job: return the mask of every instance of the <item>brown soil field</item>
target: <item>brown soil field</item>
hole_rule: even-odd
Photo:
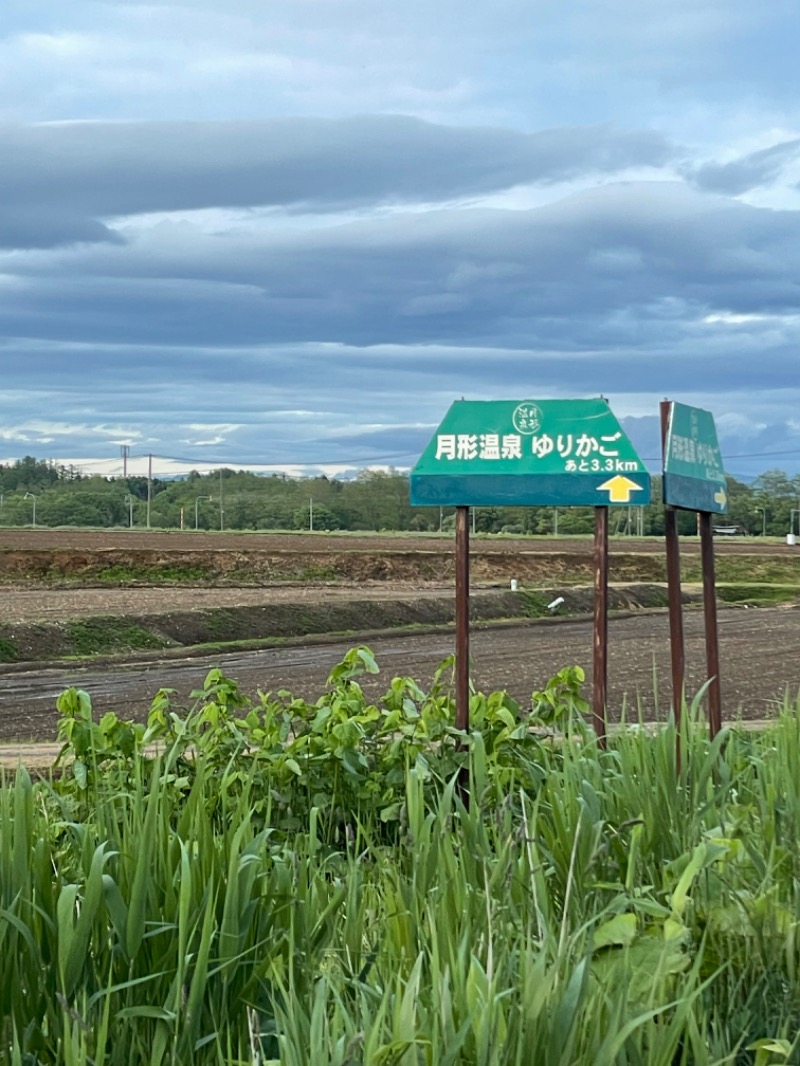
[[[107,549],[166,551],[229,551],[298,552],[387,551],[454,552],[453,535],[408,534],[308,533],[214,533],[188,531],[90,530],[65,527],[57,529],[0,529],[0,550],[51,550],[92,551]],[[510,537],[477,535],[471,539],[475,550],[513,553],[539,551],[560,553],[585,552],[591,549],[592,537]],[[715,542],[716,550],[725,554],[800,553],[800,546],[790,547],[775,540],[763,542],[759,539],[741,538],[718,538]],[[610,538],[610,552],[663,553],[663,540],[659,538],[620,537]],[[682,538],[682,550],[691,553],[700,551],[697,537]]]
[[[10,587],[1,590],[2,622],[7,625],[36,622],[56,622],[68,619],[97,617],[154,616],[222,608],[229,609],[287,604],[332,604],[352,601],[357,596],[360,601],[381,601],[388,597],[406,599],[445,597],[452,594],[452,585],[445,583],[419,585],[388,582],[346,587],[313,583],[306,585],[281,585],[264,588],[153,587],[119,588],[53,588],[48,590]]]
[[[174,660],[30,670],[0,674],[0,742],[54,739],[57,723],[55,696],[70,684],[90,693],[97,716],[109,710],[142,719],[155,693],[162,687],[176,689],[175,702],[180,708],[190,705],[208,670],[218,665],[249,694],[286,688],[312,701],[322,692],[329,670],[356,641],[351,638],[262,650]],[[800,609],[755,609],[731,608],[720,611],[721,684],[725,719],[763,719],[774,715],[786,691],[795,702],[800,688]],[[587,697],[591,691],[592,627],[588,620],[543,621],[524,625],[474,626],[471,641],[474,684],[485,692],[505,687],[524,707],[530,705],[530,695],[563,666],[578,663],[587,671]],[[640,713],[648,721],[663,720],[669,707],[669,664],[668,621],[665,612],[612,618],[609,627],[609,718],[613,722],[627,706],[629,716]],[[426,686],[439,663],[453,651],[454,639],[452,630],[366,637],[383,671],[378,678],[367,678],[364,687],[372,699],[379,695],[395,675],[411,676]],[[693,696],[706,678],[702,612],[692,610],[685,615],[687,690]]]
[[[167,643],[172,640],[167,621],[192,630],[190,619],[210,610],[229,610],[240,621],[249,612],[313,611],[324,632],[327,612],[337,605],[359,604],[359,628],[369,631],[372,612],[365,604],[408,604],[408,621],[443,623],[441,604],[452,596],[453,544],[452,537],[110,532],[67,530],[0,530],[0,626],[53,625],[69,619],[115,618],[164,623]],[[70,684],[88,688],[98,713],[111,709],[141,717],[160,686],[174,687],[184,704],[210,667],[219,664],[249,692],[286,687],[315,699],[330,668],[357,637],[324,642],[303,638],[284,648],[167,660],[155,650],[135,661],[45,669],[31,666],[0,667],[0,738],[52,738],[56,727],[55,695]],[[774,711],[786,688],[796,695],[800,682],[800,610],[787,608],[721,610],[719,615],[725,714],[761,718]],[[476,684],[485,689],[505,687],[523,704],[562,666],[578,662],[591,674],[591,624],[584,621],[547,622],[541,624],[475,627],[472,644]],[[495,538],[474,538],[470,569],[476,598],[491,588],[507,591],[511,577],[532,588],[564,588],[592,583],[591,539]],[[639,701],[648,719],[663,715],[669,674],[667,615],[643,613],[612,619],[610,629],[609,697],[612,713],[618,715],[625,701]],[[435,666],[453,650],[452,632],[442,630],[377,637],[373,646],[385,671],[371,692],[399,672],[428,680]],[[611,543],[611,578],[617,582],[659,582],[664,580],[663,542],[620,538]],[[800,550],[780,544],[720,539],[716,552],[748,574],[774,557],[800,572]],[[694,693],[705,679],[701,613],[686,614],[688,687]],[[697,541],[682,541],[687,570],[697,567]]]
[[[41,587],[121,587],[164,586],[266,587],[283,583],[303,587],[335,582],[363,587],[371,583],[400,584],[413,587],[453,580],[455,556],[452,538],[328,535],[217,535],[35,530],[0,531],[0,586]],[[471,545],[471,577],[474,584],[506,583],[515,578],[532,586],[577,585],[593,582],[592,542],[579,538],[573,540],[476,538]],[[666,575],[662,542],[622,538],[611,543],[610,578],[616,582],[664,582]],[[762,568],[772,560],[795,577],[780,578],[800,585],[800,551],[784,545],[724,542],[717,547],[721,563],[750,560]],[[690,539],[684,544],[685,580],[697,580],[698,545]]]

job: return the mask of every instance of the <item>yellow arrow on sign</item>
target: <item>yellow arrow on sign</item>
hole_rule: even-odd
[[[631,492],[636,491],[642,491],[643,487],[625,476],[617,475],[597,487],[599,491],[607,491],[609,494],[609,502],[618,503],[626,503],[630,501]]]
[[[714,497],[714,501],[720,505],[721,507],[725,507],[727,501],[727,497],[726,493],[722,488],[715,493]]]

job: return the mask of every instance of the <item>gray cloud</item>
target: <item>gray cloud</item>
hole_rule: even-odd
[[[51,248],[55,246],[85,243],[122,243],[122,238],[103,223],[92,218],[69,216],[53,208],[6,204],[5,208],[0,205],[0,248]]]
[[[586,174],[613,174],[632,166],[658,166],[675,154],[663,137],[651,131],[619,131],[610,126],[556,129],[529,135],[502,129],[449,127],[400,116],[366,116],[336,121],[305,119],[264,122],[212,123],[89,123],[0,128],[0,241],[7,247],[41,247],[48,239],[52,246],[71,242],[112,239],[99,220],[141,213],[220,207],[245,208],[260,206],[321,211],[380,203],[447,200],[505,189],[523,183],[559,181]]]
[[[116,455],[117,429],[141,451],[242,463],[366,459],[416,449],[455,396],[609,394],[619,413],[652,411],[665,393],[715,410],[733,441],[739,433],[764,452],[770,441],[798,442],[796,354],[800,337],[800,211],[755,209],[729,199],[753,189],[774,208],[797,205],[797,5],[789,0],[678,0],[644,9],[640,0],[500,1],[466,6],[463,1],[245,0],[222,6],[212,0],[49,4],[43,0],[6,0],[0,40],[0,122],[0,181],[0,447],[46,455]],[[764,130],[785,130],[783,143],[722,163],[765,137]]]
[[[670,0],[669,4],[643,5],[635,0],[570,0],[498,0],[493,4],[464,4],[462,0],[406,0],[402,5],[361,0],[311,3],[300,0],[242,0],[225,5],[206,0],[183,3],[91,3],[75,0],[66,7],[32,0],[4,3],[5,50],[0,51],[0,112],[37,118],[112,117],[262,117],[273,114],[343,115],[393,111],[465,121],[572,122],[600,121],[622,114],[682,116],[700,103],[712,127],[733,99],[750,109],[772,94],[790,108],[796,95],[797,6],[786,0],[757,5],[747,0]]]
[[[759,440],[743,442],[737,427],[728,435],[730,455],[792,446],[792,436],[779,420],[792,418],[800,400],[800,392],[788,371],[797,343],[776,341],[768,328],[731,329],[727,337],[711,334],[702,323],[674,322],[666,328],[653,320],[643,322],[636,336],[581,351],[530,347],[527,351],[494,348],[394,345],[364,348],[318,345],[200,350],[194,348],[53,346],[32,343],[16,352],[12,341],[0,353],[5,372],[0,431],[38,419],[38,428],[0,445],[8,453],[115,457],[128,429],[136,453],[235,465],[266,463],[377,462],[403,464],[413,461],[451,401],[461,395],[473,398],[609,394],[616,411],[624,411],[626,396],[654,396],[649,405],[655,414],[658,397],[668,395],[710,407],[718,416],[766,401],[769,425]],[[794,432],[795,459],[758,460],[750,467],[738,459],[733,472],[757,472],[769,465],[798,466],[800,437]],[[44,410],[61,423],[74,424],[73,434],[51,433]],[[646,433],[636,433],[643,454],[656,454]],[[27,393],[33,365],[42,388],[35,396]],[[228,422],[231,427],[221,434],[203,429]],[[96,427],[121,426],[114,437]],[[189,444],[188,440],[214,440],[208,447]],[[758,394],[753,388],[753,367],[758,365]]]
[[[633,183],[603,186],[530,211],[472,210],[432,211],[291,232],[241,229],[214,235],[199,234],[193,228],[166,226],[120,247],[93,247],[15,258],[16,285],[0,302],[9,335],[71,342],[208,347],[315,344],[485,345],[507,349],[600,350],[678,331],[682,323],[713,314],[773,316],[772,330],[787,328],[778,317],[800,313],[800,212],[764,210],[694,192],[675,182]]]
[[[749,154],[728,163],[708,163],[689,171],[688,176],[698,187],[709,191],[731,195],[738,195],[758,187],[770,184],[781,176],[786,166],[795,160],[800,156],[800,139],[792,139]]]

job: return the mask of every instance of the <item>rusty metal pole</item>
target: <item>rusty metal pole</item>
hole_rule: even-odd
[[[685,673],[685,658],[681,590],[680,553],[676,510],[666,505],[664,509],[666,566],[667,573],[673,710],[676,730],[676,758],[680,770],[680,728],[684,695]],[[660,403],[662,454],[665,461],[671,401],[665,400]]]
[[[699,520],[701,551],[707,671],[709,680],[708,695],[708,715],[710,736],[712,740],[722,728],[722,719],[719,652],[715,580],[715,568],[711,514],[707,512],[699,512]]]
[[[608,507],[595,507],[594,569],[594,637],[593,660],[593,723],[598,739],[599,746],[605,749],[606,744],[607,664],[608,634],[608,537],[609,511]]]
[[[469,728],[469,676],[470,672],[469,651],[469,507],[459,506],[456,510],[455,541],[455,612],[456,634],[455,663],[456,685],[456,728],[465,731]]]

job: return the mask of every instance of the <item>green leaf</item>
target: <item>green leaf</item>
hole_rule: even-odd
[[[691,859],[685,868],[671,897],[670,902],[673,912],[679,917],[683,917],[688,900],[689,892],[696,878],[701,871],[724,858],[730,858],[730,853],[728,847],[709,841],[704,841],[697,845],[693,850]]]
[[[72,766],[73,775],[77,785],[82,790],[86,790],[88,782],[88,773],[86,763],[81,759],[75,759]]]
[[[587,965],[588,960],[584,958],[577,965],[557,1006],[553,1019],[549,1045],[549,1050],[546,1061],[549,1066],[565,1061],[570,1061],[570,1050],[576,1029],[576,1021],[579,1009],[586,987]]]
[[[598,949],[611,946],[629,946],[635,938],[637,933],[637,919],[635,914],[620,914],[600,925],[595,931],[593,939],[594,948]]]
[[[786,1063],[792,1051],[792,1044],[785,1039],[763,1038],[748,1045],[747,1050],[756,1052],[754,1066],[768,1066],[771,1062]],[[776,1060],[772,1057],[776,1055],[780,1057]]]
[[[358,657],[362,662],[367,673],[372,674],[378,674],[380,671],[372,651],[366,646],[358,647]]]

